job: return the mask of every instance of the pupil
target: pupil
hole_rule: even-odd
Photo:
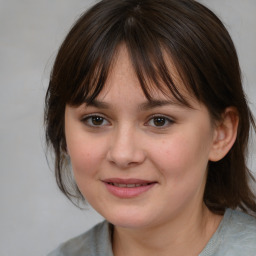
[[[157,126],[163,126],[164,125],[166,120],[164,119],[166,118],[161,117],[158,117],[154,118],[154,125]]]
[[[98,116],[93,116],[92,119],[92,123],[95,125],[101,125],[103,122],[103,118]]]

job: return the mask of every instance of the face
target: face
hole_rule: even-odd
[[[148,227],[167,223],[184,214],[190,214],[201,209],[203,205],[203,195],[207,172],[207,165],[211,153],[215,132],[207,108],[191,98],[192,109],[178,103],[172,96],[168,97],[157,91],[153,94],[153,101],[149,102],[144,95],[134,72],[125,47],[121,47],[113,67],[104,88],[92,104],[75,107],[66,106],[65,117],[65,132],[68,152],[71,159],[74,175],[79,189],[89,203],[102,215],[109,221],[115,225],[130,228],[137,228]]]

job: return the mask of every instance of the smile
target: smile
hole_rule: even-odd
[[[119,179],[115,178],[113,179],[109,179],[103,180],[103,184],[104,183],[107,190],[109,192],[116,197],[121,198],[130,198],[137,197],[143,194],[154,187],[154,186],[158,183],[154,181],[150,181],[135,179]]]
[[[108,184],[113,186],[125,188],[125,187],[130,188],[145,186],[149,185],[150,184],[152,183],[140,184],[131,184],[117,183],[108,183]]]

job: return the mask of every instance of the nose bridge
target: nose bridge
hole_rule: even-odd
[[[139,140],[139,131],[133,126],[129,124],[125,123],[115,128],[111,141],[108,153],[108,157],[109,161],[120,167],[125,168],[142,163],[145,158],[145,154],[143,150],[142,145]]]

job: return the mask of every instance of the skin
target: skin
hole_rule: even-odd
[[[135,74],[125,46],[121,46],[104,88],[96,99],[98,104],[88,106],[84,104],[78,107],[66,106],[65,117],[65,133],[67,145],[67,149],[71,159],[74,175],[78,186],[81,192],[92,207],[114,225],[113,248],[114,255],[170,255],[170,251],[174,255],[198,255],[202,250],[218,227],[222,217],[211,213],[203,202],[203,196],[207,173],[207,166],[209,159],[216,157],[216,143],[220,131],[213,123],[206,107],[190,97],[190,103],[193,108],[189,108],[177,103],[172,96],[168,97],[156,90],[153,95],[154,100],[166,102],[160,106],[146,106],[148,102],[141,89]],[[155,185],[147,191],[135,197],[129,198],[119,198],[109,192],[103,180],[111,178],[153,180]],[[184,91],[184,87],[175,74],[175,67],[169,66],[180,85],[180,89]],[[154,116],[162,116],[161,122],[157,122]],[[101,117],[95,120],[91,115]]]

